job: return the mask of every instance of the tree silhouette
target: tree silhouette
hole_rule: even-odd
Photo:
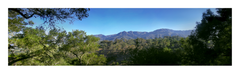
[[[230,8],[218,8],[217,11],[218,15],[214,14],[208,8],[207,12],[203,13],[203,17],[201,21],[202,22],[197,22],[196,30],[189,36],[189,40],[187,40],[187,43],[186,42],[182,44],[186,44],[187,44],[184,49],[188,52],[187,53],[186,55],[189,61],[191,61],[191,64],[205,64],[203,65],[211,64],[218,65],[216,64],[227,65],[231,65],[232,49],[232,13],[232,9]],[[212,47],[209,47],[208,41],[212,41]]]
[[[11,12],[15,12],[22,16],[23,18],[28,19],[34,17],[40,17],[43,21],[44,19],[44,23],[49,23],[50,26],[54,26],[56,23],[57,22],[66,22],[66,20],[70,21],[71,24],[75,19],[82,20],[82,19],[87,17],[90,15],[87,12],[91,9],[87,8],[89,9],[83,8],[8,8],[8,11]]]

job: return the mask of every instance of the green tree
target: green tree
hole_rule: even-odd
[[[68,52],[72,54],[76,57],[76,59],[75,61],[79,62],[77,64],[77,65],[88,64],[92,64],[88,61],[84,63],[82,62],[87,60],[85,59],[87,58],[83,59],[83,57],[88,55],[90,56],[88,60],[89,60],[91,56],[91,58],[96,58],[97,55],[95,54],[91,54],[98,50],[99,44],[96,42],[100,40],[100,39],[91,35],[90,36],[86,35],[87,34],[83,31],[80,31],[76,30],[72,32],[68,32],[68,33],[64,39],[63,38],[64,42],[63,44],[60,48],[59,46],[59,51],[61,51]],[[89,55],[90,54],[92,55]]]
[[[91,54],[92,53],[94,53],[97,49],[98,51],[98,45],[97,41],[100,39],[93,36],[87,36],[85,32],[76,30],[77,31],[69,32],[67,35],[66,31],[62,31],[59,29],[51,29],[47,35],[44,30],[40,28],[32,29],[34,28],[24,28],[22,34],[18,34],[10,39],[10,41],[14,41],[15,45],[20,48],[22,48],[24,52],[21,54],[14,56],[9,56],[9,65],[11,65],[18,62],[21,65],[64,65],[68,64],[68,60],[63,60],[66,59],[73,60],[77,58],[78,65],[87,64],[100,64],[104,63],[104,59],[96,61],[90,61],[87,63],[82,63],[82,62],[88,59],[83,59],[82,60],[83,56],[90,54],[92,56],[89,57],[106,58],[103,56],[99,56],[96,54]],[[72,64],[75,65],[77,64]]]
[[[73,45],[77,45],[75,44],[70,44],[73,43],[77,43],[75,42],[71,42],[71,43],[67,42],[69,36],[66,32],[56,28],[55,26],[56,22],[64,22],[68,19],[71,23],[74,19],[82,20],[84,18],[88,17],[88,13],[89,9],[81,8],[28,8],[9,8],[8,11],[8,32],[10,36],[9,37],[8,39],[9,51],[11,48],[12,54],[9,55],[9,65],[15,64],[26,65],[53,65],[60,64],[62,65],[67,64],[67,61],[63,59],[69,59],[70,54],[71,55],[70,51],[63,51],[58,49],[60,49],[64,46]],[[90,49],[96,49],[98,45],[97,46],[95,42],[99,39],[97,39],[92,36],[76,36],[75,34],[78,34],[79,31],[74,31],[74,32],[70,34],[74,34],[74,37],[69,39],[71,41],[71,39],[76,39],[75,37],[82,37],[82,39],[80,38],[76,38],[80,40],[75,40],[77,41],[81,40],[85,40],[85,44],[87,44],[84,49],[80,49],[83,52],[90,52],[89,48]],[[45,21],[44,23],[48,23],[51,27],[52,26],[48,34],[45,34],[45,30],[42,26],[35,29],[26,27],[26,25],[33,25],[34,23],[28,19],[33,17],[39,17]],[[16,53],[16,49],[12,47],[17,47],[21,51]],[[75,51],[80,50],[78,49],[73,50]],[[94,44],[93,45],[95,46],[88,46],[90,45]],[[27,19],[30,21],[25,21]]]
[[[43,56],[47,55],[51,57],[54,52],[57,51],[57,42],[58,44],[60,40],[55,38],[54,37],[58,35],[60,30],[54,29],[50,30],[48,36],[43,29],[39,28],[34,29],[32,28],[24,28],[22,34],[18,34],[9,39],[9,42],[12,43],[19,48],[21,48],[23,52],[15,57],[10,57],[16,59],[9,59],[9,63],[7,64],[11,65],[19,61],[23,61],[27,59],[36,58],[38,59],[42,57]],[[59,37],[61,37],[60,35]]]
[[[231,60],[232,60],[232,18],[232,9],[228,8],[218,8],[217,11],[218,15],[214,14],[208,8],[207,12],[203,13],[203,17],[201,21],[202,22],[197,22],[196,30],[189,36],[189,40],[185,41],[188,43],[183,43],[184,47],[185,52],[186,50],[186,55],[188,59],[188,63],[191,64],[202,64],[207,65],[211,64],[216,65],[220,64],[221,65],[230,65],[232,64]],[[208,41],[212,41],[212,43],[213,47],[210,48],[208,44]]]

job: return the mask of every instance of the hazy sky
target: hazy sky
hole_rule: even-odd
[[[75,29],[86,31],[87,35],[91,35],[102,34],[107,35],[116,34],[123,31],[142,31],[149,32],[153,31],[157,29],[166,28],[176,30],[190,30],[194,29],[195,26],[197,21],[201,21],[202,17],[202,13],[206,11],[209,8],[186,8],[182,9],[178,8],[103,8],[90,8],[89,15],[89,17],[82,20],[83,21],[77,20],[75,20],[73,24],[69,24],[68,22],[61,24],[56,24],[59,26],[63,28],[68,31],[77,30]],[[35,26],[43,23],[43,21],[38,18],[30,18],[35,22]],[[213,7],[211,10],[215,12],[216,11]]]

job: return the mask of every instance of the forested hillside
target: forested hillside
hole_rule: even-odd
[[[74,19],[81,20],[88,17],[90,15],[88,13],[89,9],[81,8],[71,8],[67,9],[61,8],[8,8],[8,32],[9,36],[8,41],[8,66],[33,65],[40,65],[44,66],[49,65],[53,66],[60,65],[66,65],[70,66],[79,65],[232,65],[232,9],[228,8],[221,8],[217,9],[217,15],[213,13],[210,9],[203,13],[202,20],[195,20],[201,22],[197,22],[196,30],[192,31],[177,31],[166,29],[159,29],[149,33],[145,32],[123,32],[110,36],[98,35],[97,37],[93,35],[88,35],[87,32],[80,30],[73,30],[72,32],[68,32],[64,29],[58,28],[56,21],[65,22],[64,20]],[[45,23],[50,25],[47,26],[27,27],[29,25],[36,25],[28,18],[33,18],[35,17],[44,18]],[[77,18],[70,17],[75,15]],[[99,41],[101,37],[102,41]]]

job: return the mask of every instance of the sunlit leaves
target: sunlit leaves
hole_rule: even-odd
[[[99,56],[94,53],[89,53],[91,54],[88,54],[84,56],[83,56],[82,60],[83,60],[82,64],[87,65],[105,65],[107,60],[104,56],[105,55],[101,55]]]

